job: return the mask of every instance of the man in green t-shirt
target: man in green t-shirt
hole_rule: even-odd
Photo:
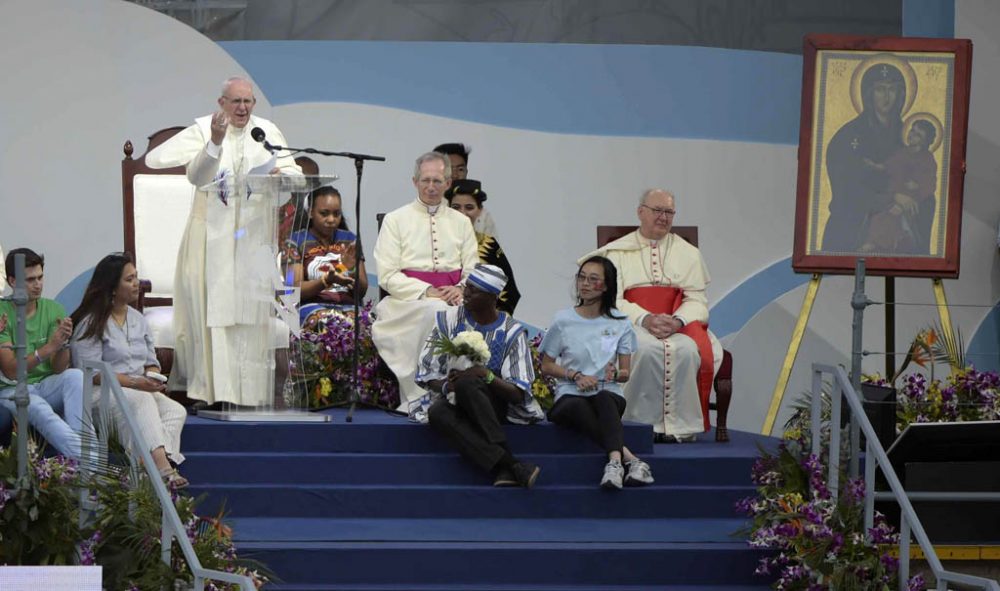
[[[81,459],[81,440],[83,408],[83,375],[81,370],[70,367],[70,352],[67,345],[72,333],[72,321],[68,318],[62,305],[53,300],[42,298],[44,258],[26,247],[9,251],[5,260],[5,277],[10,286],[15,286],[14,256],[20,253],[26,257],[24,278],[28,295],[26,314],[27,359],[29,402],[29,422],[59,453],[77,460]],[[1,346],[13,344],[15,339],[16,307],[9,301],[0,301],[0,404],[13,413],[17,413],[14,400],[17,363],[14,351]],[[57,412],[62,407],[64,420]]]

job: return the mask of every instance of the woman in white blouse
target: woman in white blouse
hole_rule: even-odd
[[[129,253],[114,253],[103,258],[98,264],[84,294],[81,304],[71,315],[75,329],[72,340],[73,363],[79,367],[85,361],[103,361],[115,372],[131,411],[148,446],[157,468],[166,482],[177,489],[188,485],[188,481],[178,473],[175,466],[184,460],[180,452],[181,433],[186,417],[185,407],[164,394],[166,386],[158,372],[160,368],[155,356],[154,347],[144,316],[130,305],[138,300],[139,283],[135,266]],[[131,445],[130,431],[115,403],[112,407],[113,419],[123,444]],[[100,376],[95,376],[95,383],[99,382]]]

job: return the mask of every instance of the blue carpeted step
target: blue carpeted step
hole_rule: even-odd
[[[686,518],[664,519],[646,517],[637,519],[601,519],[587,518],[565,519],[534,518],[530,519],[451,519],[259,518],[243,518],[227,519],[227,523],[232,526],[236,543],[276,544],[326,542],[377,542],[384,541],[407,542],[548,542],[559,543],[600,541],[605,542],[731,542],[736,540],[734,533],[746,526],[747,522],[740,518],[717,519],[696,519]]]
[[[483,517],[558,518],[593,517],[598,518],[686,517],[734,517],[734,502],[754,492],[752,486],[711,486],[661,485],[607,492],[595,486],[546,485],[544,470],[533,490],[495,488],[490,485],[488,476],[483,476],[484,486],[322,485],[288,485],[275,483],[247,485],[194,485],[189,488],[193,495],[207,495],[199,510],[211,513],[224,505],[231,517],[338,517],[479,518]]]
[[[189,419],[183,431],[182,452],[268,452],[278,450],[286,452],[429,453],[452,452],[445,439],[434,433],[425,425],[413,423],[404,418],[387,415],[377,423],[253,423],[219,422],[196,418]],[[530,451],[537,453],[587,453],[598,451],[596,445],[580,435],[548,423],[542,423],[535,425],[509,425],[505,427],[510,446],[515,454]],[[629,423],[624,430],[625,445],[640,455],[652,451],[652,427]]]
[[[753,572],[762,553],[729,536],[744,523],[733,511],[735,501],[754,492],[748,475],[759,445],[774,446],[770,438],[733,431],[731,444],[716,444],[708,433],[696,445],[653,445],[649,426],[627,425],[625,443],[651,464],[658,482],[649,487],[611,492],[596,487],[604,460],[599,450],[583,437],[549,424],[507,427],[513,452],[544,467],[538,485],[533,490],[492,488],[491,478],[464,461],[431,429],[380,412],[360,411],[354,423],[345,424],[342,411],[333,411],[337,422],[321,424],[229,423],[191,419],[184,430],[185,473],[194,483],[189,492],[208,495],[198,513],[212,513],[225,503],[241,556],[260,559],[284,581],[266,587],[274,591],[459,591],[649,591],[748,591],[767,587]]]
[[[455,453],[422,454],[330,453],[239,453],[189,452],[182,472],[192,482],[202,484],[223,484],[273,482],[277,480],[289,484],[346,484],[351,483],[417,485],[481,485],[487,477],[482,471]],[[644,456],[659,484],[724,485],[750,484],[751,457],[718,457],[707,468],[704,457],[677,456],[678,445],[668,449]],[[607,457],[599,453],[587,454],[540,454],[526,453],[518,456],[542,466],[545,481],[549,483],[584,485],[599,483]]]
[[[358,584],[316,584],[272,583],[264,586],[263,591],[769,591],[772,587],[765,585],[724,585],[720,584],[700,585],[623,585],[619,584],[601,585],[560,584],[550,585],[510,585],[476,584],[469,583],[428,585],[407,583],[396,585]]]
[[[242,555],[282,566],[281,578],[288,583],[401,584],[418,582],[423,585],[450,584],[548,585],[578,583],[590,585],[666,585],[753,584],[753,572],[763,552],[750,548],[743,542],[690,543],[600,542],[591,543],[481,542],[363,542],[263,543],[246,542],[238,545]]]

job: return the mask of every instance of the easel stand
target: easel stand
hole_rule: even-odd
[[[814,273],[808,284],[801,308],[786,353],[761,432],[765,435],[771,435],[774,429],[775,423],[808,322],[823,274]],[[863,309],[872,303],[864,297],[864,259],[859,259],[855,271],[855,291],[851,302],[855,312],[855,322],[852,346],[852,378],[856,391],[860,391],[861,329],[858,316],[863,314]],[[894,276],[885,278],[885,301],[886,349],[888,353],[886,361],[886,373],[890,378],[895,372],[895,362],[892,354],[895,350],[895,291]],[[952,334],[952,324],[942,280],[938,278],[932,278],[932,285],[942,329],[946,334]]]

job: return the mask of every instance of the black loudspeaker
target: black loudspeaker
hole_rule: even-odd
[[[888,450],[896,438],[896,392],[894,388],[869,384],[862,384],[862,390],[863,406],[869,421],[872,425],[883,448]],[[842,404],[841,421],[841,428],[845,427],[848,423],[850,415],[850,410],[845,400]],[[862,434],[861,450],[865,450],[865,440]]]
[[[906,491],[935,492],[1000,492],[1000,422],[983,422],[958,423],[916,423],[908,426],[888,451],[890,461]],[[914,501],[913,506],[932,543],[939,544],[979,544],[990,545],[1000,543],[1000,502]],[[877,503],[878,508],[899,526],[899,505],[893,503]]]

